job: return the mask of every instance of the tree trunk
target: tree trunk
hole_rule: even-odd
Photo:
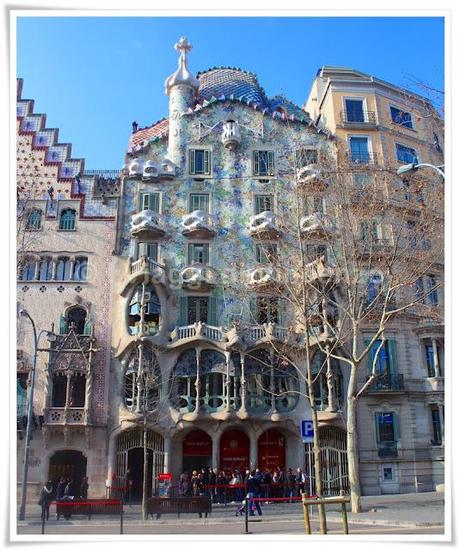
[[[357,367],[354,364],[350,370],[350,377],[347,395],[347,452],[349,479],[350,486],[351,508],[352,513],[357,513],[361,512],[361,489],[359,475],[359,465],[357,427],[357,420],[356,415],[357,411],[356,386]]]
[[[322,497],[321,463],[321,461],[318,426],[317,412],[313,405],[312,410],[312,417],[314,434],[313,437],[313,448],[315,467],[315,473],[316,495]],[[324,504],[318,505],[320,529],[320,534],[327,534],[327,529],[326,514]],[[309,390],[309,394],[313,395],[313,389],[312,386]]]

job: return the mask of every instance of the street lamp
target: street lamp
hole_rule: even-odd
[[[31,434],[33,410],[33,402],[35,382],[37,355],[39,350],[37,345],[42,334],[46,333],[50,336],[54,335],[47,330],[42,330],[37,334],[35,324],[29,313],[24,309],[19,309],[19,315],[26,317],[31,321],[34,337],[34,351],[32,373],[30,388],[28,399],[27,422],[25,444],[24,451],[23,474],[22,480],[21,503],[19,515],[19,520],[24,520],[25,516],[27,489],[28,465]]]
[[[426,168],[424,167],[430,168],[436,171],[443,179],[445,178],[444,169],[444,165],[437,166],[427,163],[410,163],[399,167],[397,171],[397,175],[401,175],[418,170],[420,168]]]

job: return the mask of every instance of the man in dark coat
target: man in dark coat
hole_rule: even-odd
[[[50,505],[52,501],[52,497],[53,489],[51,480],[47,482],[41,490],[38,503],[41,507],[42,511],[42,519],[45,517],[49,521],[49,511]]]
[[[58,500],[63,498],[65,490],[66,484],[66,483],[65,479],[61,477],[59,482],[57,486],[56,493],[56,499]]]
[[[258,477],[256,477],[256,473],[253,469],[249,475],[246,482],[246,487],[247,495],[246,497],[249,515],[254,515],[253,508],[254,502],[259,516],[263,515],[258,500],[254,501],[254,497],[255,498],[259,497],[259,492],[260,482]]]

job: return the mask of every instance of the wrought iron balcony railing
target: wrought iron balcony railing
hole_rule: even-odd
[[[404,391],[404,376],[401,374],[394,374],[386,373],[377,376],[376,380],[372,382],[368,389],[369,392],[392,391]]]
[[[342,110],[341,113],[341,121],[343,124],[364,125],[376,125],[376,115],[374,111],[350,111]]]
[[[397,443],[395,442],[381,442],[380,444],[379,442],[378,452],[378,456],[384,458],[396,458],[398,455]]]
[[[349,164],[354,165],[362,166],[371,165],[378,165],[378,158],[376,153],[351,151],[348,154],[348,160]]]

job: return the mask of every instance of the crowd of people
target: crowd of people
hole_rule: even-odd
[[[298,497],[303,492],[309,490],[306,474],[299,467],[295,472],[292,468],[284,469],[278,468],[262,471],[258,468],[254,470],[244,469],[235,469],[232,473],[204,467],[199,471],[185,472],[180,475],[178,487],[179,496],[191,496],[210,495],[214,503],[224,503],[228,502],[239,503],[243,501],[248,493],[254,492],[254,497],[265,498],[287,498]]]

